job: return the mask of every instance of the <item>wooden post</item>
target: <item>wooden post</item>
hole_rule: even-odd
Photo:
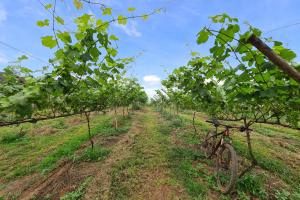
[[[83,112],[85,113],[86,121],[87,119],[88,129],[89,139],[92,147],[92,151],[94,147],[94,142],[93,142],[91,133],[90,128],[90,117],[89,119],[90,115],[90,112]]]
[[[117,115],[117,111],[116,106],[114,112],[115,126],[115,130],[119,129],[118,128],[118,124]]]
[[[196,111],[194,111],[193,116],[193,122],[192,120],[194,131],[195,136],[197,134],[197,130],[195,124]]]
[[[239,176],[239,178],[240,178],[245,175],[245,174],[253,169],[258,163],[255,157],[254,156],[252,149],[250,134],[249,125],[246,120],[246,118],[244,118],[244,125],[246,129],[246,135],[248,150],[251,160],[251,165],[249,166],[245,169],[243,171]]]
[[[259,38],[253,34],[249,37],[248,42],[254,46],[262,53],[274,64],[277,66],[285,73],[290,77],[297,81],[299,84],[300,82],[300,72],[299,72],[293,67],[288,64],[288,62],[278,55],[268,46]]]

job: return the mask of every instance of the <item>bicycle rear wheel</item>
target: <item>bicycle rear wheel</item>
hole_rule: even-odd
[[[234,188],[237,180],[237,160],[236,153],[232,146],[230,144],[226,143],[221,146],[219,151],[217,155],[216,166],[216,176],[218,185],[220,188],[222,193],[227,194],[231,192]]]

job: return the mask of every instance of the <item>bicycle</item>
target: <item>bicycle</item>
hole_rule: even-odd
[[[231,192],[234,188],[238,177],[237,172],[238,165],[236,153],[232,145],[232,141],[230,137],[230,129],[238,129],[241,133],[247,130],[252,131],[252,130],[243,126],[233,126],[222,124],[216,120],[211,121],[207,120],[206,122],[213,124],[215,127],[215,131],[211,132],[208,132],[202,145],[205,150],[206,157],[210,159],[215,158],[215,167],[217,183],[222,193],[227,194]],[[218,133],[217,130],[220,125],[226,129]],[[218,136],[221,136],[219,140],[218,141]]]

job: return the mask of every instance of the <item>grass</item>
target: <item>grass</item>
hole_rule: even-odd
[[[298,199],[300,193],[298,186],[300,183],[300,169],[299,160],[296,155],[300,148],[300,133],[296,130],[275,126],[260,124],[255,124],[252,129],[256,130],[252,134],[252,143],[255,157],[258,161],[260,167],[264,169],[264,173],[257,173],[253,171],[247,174],[237,182],[237,191],[236,196],[240,199],[250,199],[250,196],[262,199],[267,199],[273,195],[267,188],[267,177],[271,175],[285,184],[283,185],[278,185],[273,189],[278,190],[278,199],[287,194],[288,199]],[[195,158],[197,154],[191,149],[191,145],[199,144],[207,131],[213,128],[206,122],[202,115],[198,115],[195,121],[198,135],[195,135],[191,125],[193,113],[185,112],[179,115],[186,123],[177,132],[177,138],[184,144],[174,149],[171,158],[177,162],[175,166],[175,174],[179,174],[178,178],[182,180],[190,195],[196,199],[198,194],[204,199],[208,190],[213,190],[219,192],[212,173],[207,173],[207,169],[213,164],[207,160],[200,157]],[[244,135],[239,133],[233,133],[233,145],[239,156],[249,159],[248,150]],[[231,197],[222,195],[218,193],[220,199],[231,199]],[[166,120],[172,122],[172,118],[166,114],[163,114]],[[193,188],[197,188],[197,182],[203,188],[198,188],[196,194]],[[201,160],[199,165],[195,165],[196,159]],[[197,167],[201,166],[198,171],[194,171]],[[196,183],[192,183],[191,180],[196,180]]]
[[[300,181],[298,180],[296,172],[292,171],[284,161],[269,156],[268,150],[262,146],[260,146],[256,145],[255,147],[254,154],[258,162],[260,167],[269,171],[275,173],[279,176],[286,182],[291,184],[295,182]],[[241,155],[249,159],[250,158],[246,144],[240,141],[236,140],[233,141],[233,142],[235,150]]]
[[[110,151],[109,149],[96,146],[98,147],[90,148],[92,147],[87,148],[80,156],[75,158],[74,161],[99,161],[105,159],[109,155]]]
[[[245,176],[238,180],[236,185],[237,189],[240,193],[240,195],[242,195],[246,193],[250,193],[251,195],[260,199],[266,199],[267,195],[266,191],[264,188],[264,184],[267,177],[263,174],[251,174],[247,173],[249,174],[245,174]]]
[[[8,180],[9,180],[24,176],[34,172],[40,172],[44,173],[50,171],[56,167],[59,160],[63,158],[71,157],[74,153],[82,144],[88,140],[87,127],[85,122],[78,123],[71,126],[67,126],[67,121],[75,118],[67,118],[50,120],[47,124],[43,122],[41,126],[39,123],[32,126],[32,128],[43,128],[43,126],[61,128],[59,131],[54,134],[44,135],[40,135],[32,134],[31,125],[25,124],[23,128],[28,134],[18,139],[8,143],[1,144],[0,149],[0,158],[1,162],[0,169],[0,176]],[[114,130],[114,128],[111,124],[112,117],[108,115],[96,115],[91,118],[91,131],[92,135],[100,134],[105,136],[118,135],[128,131],[131,124],[131,120],[126,118],[120,117],[120,121],[124,124],[118,130]],[[7,127],[2,130],[7,131],[5,135],[11,135],[19,129],[17,128]],[[2,140],[7,141],[6,136],[2,136]]]
[[[205,196],[208,189],[208,185],[205,183],[198,182],[198,178],[206,175],[201,171],[196,168],[191,164],[196,160],[203,156],[197,152],[183,148],[180,148],[176,147],[171,150],[169,157],[173,174],[178,181],[182,183],[185,187],[189,195],[193,198],[197,198],[201,199]]]
[[[168,152],[168,160],[171,171],[173,176],[175,180],[184,186],[187,192],[192,199],[203,199],[206,195],[209,185],[205,182],[200,182],[198,181],[200,177],[206,177],[205,169],[201,170],[201,166],[199,165],[196,167],[192,164],[196,161],[204,157],[204,156],[201,152],[186,148],[182,147],[173,146]],[[163,122],[169,131],[169,134],[172,130],[172,128],[180,128],[186,124],[186,120],[180,116],[175,116],[166,114],[166,112],[163,112],[162,115],[165,119],[172,123]],[[188,135],[181,131],[179,131],[178,134],[180,139],[181,139],[185,142],[189,141],[192,144],[196,144],[197,140],[195,136],[190,134]]]
[[[82,198],[85,193],[85,190],[89,183],[90,183],[91,179],[91,177],[87,177],[80,185],[75,191],[70,192],[66,194],[62,197],[61,196],[60,200],[77,200]]]
[[[131,149],[131,153],[128,158],[121,161],[115,166],[112,173],[111,192],[111,199],[133,199],[137,198],[142,199],[144,192],[139,193],[136,191],[147,190],[143,187],[144,183],[150,184],[150,182],[155,183],[154,187],[160,187],[161,185],[165,185],[169,187],[177,187],[180,185],[177,180],[169,176],[169,173],[172,173],[168,166],[170,165],[168,155],[170,149],[172,124],[165,121],[160,121],[157,116],[146,114],[139,121],[146,126],[144,129],[145,131],[137,135],[134,139],[134,144]],[[166,174],[162,177],[157,177],[152,180],[147,180],[147,174],[159,173]]]
[[[205,122],[203,115],[198,115],[196,121],[197,135],[191,125],[193,113],[186,112],[177,116],[165,112],[161,114],[163,119],[156,113],[146,112],[137,117],[142,131],[131,138],[133,142],[126,154],[125,159],[120,160],[113,167],[111,175],[110,199],[143,199],[150,183],[155,188],[165,187],[178,188],[192,199],[239,199],[243,200],[254,199],[286,199],[296,200],[300,199],[300,161],[297,154],[300,149],[300,131],[268,125],[258,124],[253,126],[254,131],[251,135],[254,153],[259,163],[259,167],[239,179],[236,186],[237,190],[233,195],[222,195],[216,183],[214,172],[214,161],[204,157],[203,153],[196,148],[203,138],[207,131],[213,128]],[[64,158],[72,158],[76,161],[96,161],[104,159],[109,155],[110,149],[97,147],[93,150],[87,148],[74,156],[74,152],[84,143],[88,141],[87,131],[85,122],[70,126],[66,118],[61,120],[51,121],[47,124],[26,125],[22,129],[27,133],[22,136],[18,136],[19,128],[3,128],[6,132],[0,136],[0,176],[11,179],[29,174],[33,172],[48,172],[57,166],[58,162]],[[131,118],[118,117],[120,128],[115,130],[111,121],[111,116],[96,115],[92,119],[92,135],[115,136],[125,133],[131,126]],[[249,164],[249,155],[244,134],[236,132],[232,134],[234,148],[241,159]],[[84,193],[86,186],[84,181],[77,189],[67,194],[63,199],[79,199]],[[39,129],[45,126],[56,129],[55,134],[37,135],[32,132],[32,128]],[[6,187],[2,183],[0,187]]]
[[[0,143],[5,144],[7,144],[20,141],[22,140],[26,140],[25,134],[15,133],[12,133],[8,134],[4,134],[1,139],[0,142]]]

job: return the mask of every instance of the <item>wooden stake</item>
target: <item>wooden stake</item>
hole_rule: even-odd
[[[248,43],[250,43],[254,46],[262,53],[274,64],[277,66],[285,73],[290,77],[297,81],[299,84],[300,82],[300,72],[297,71],[294,67],[290,66],[288,62],[278,55],[268,46],[259,38],[252,34],[248,40]]]

